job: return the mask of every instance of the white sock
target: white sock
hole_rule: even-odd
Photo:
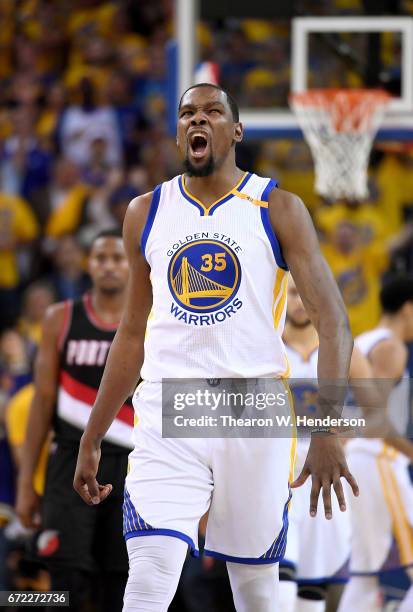
[[[235,607],[238,612],[275,612],[280,610],[278,602],[278,564],[263,564],[251,565],[227,562],[228,573],[232,590]]]
[[[279,580],[279,604],[281,612],[294,612],[295,610],[297,595],[297,584],[295,581],[287,580]]]
[[[298,597],[296,607],[294,612],[324,612],[325,608],[325,600],[320,600],[316,601],[302,598]]]
[[[178,538],[162,535],[151,535],[131,538],[127,540],[127,545],[129,560],[129,574],[124,599],[123,612],[166,612],[175,594],[188,548],[187,544]]]
[[[413,608],[413,586],[410,586],[410,587],[402,601],[398,609],[398,612],[412,612]]]
[[[339,606],[338,612],[382,612],[382,596],[377,577],[375,576],[357,576],[351,578],[349,582],[346,586]]]

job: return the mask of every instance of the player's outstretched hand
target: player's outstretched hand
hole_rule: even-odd
[[[312,485],[310,497],[310,515],[314,517],[317,512],[318,501],[321,489],[323,500],[326,519],[332,519],[331,484],[333,486],[341,511],[346,511],[346,505],[344,493],[340,478],[344,477],[350,485],[355,496],[359,494],[357,482],[349,470],[346,461],[342,444],[335,434],[312,436],[310,446],[304,466],[298,478],[292,483],[291,487],[296,488],[304,484],[308,477],[312,476]]]
[[[93,444],[82,439],[80,446],[79,451],[73,485],[75,490],[88,505],[95,505],[100,503],[109,495],[113,488],[111,484],[101,485],[97,482],[96,476],[98,470],[101,453],[100,447],[97,447]]]

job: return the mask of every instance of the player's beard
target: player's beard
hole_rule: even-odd
[[[107,297],[113,297],[124,292],[124,288],[117,286],[107,287],[103,286],[98,288],[99,292],[103,295]]]
[[[286,318],[286,320],[291,327],[293,327],[297,329],[304,329],[310,325],[312,324],[311,319],[307,319],[303,321],[298,321],[292,318],[287,313]]]
[[[188,155],[184,158],[183,164],[185,172],[188,176],[197,177],[203,177],[210,176],[216,170],[216,166],[212,153],[205,163],[201,166],[194,166],[190,160]]]

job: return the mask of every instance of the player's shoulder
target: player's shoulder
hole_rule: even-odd
[[[52,304],[47,308],[42,324],[42,342],[44,343],[60,337],[63,329],[67,328],[72,317],[74,300],[67,300]]]
[[[264,189],[262,195],[261,200],[267,202],[269,209],[295,210],[303,208],[306,209],[305,205],[301,199],[297,194],[284,190],[280,188],[277,179],[270,177],[264,177],[252,172],[249,172],[250,180],[255,181],[263,185]]]
[[[72,310],[74,301],[72,300],[66,300],[64,301],[58,302],[51,305],[46,309],[44,320],[50,323],[54,321],[62,318],[66,316],[68,310]]]
[[[273,189],[269,195],[269,207],[281,211],[294,212],[307,209],[301,199],[297,194],[287,191],[280,188],[275,188],[277,189]]]
[[[369,358],[373,365],[389,370],[391,369],[394,373],[394,375],[402,375],[406,367],[408,356],[408,351],[406,346],[403,341],[393,334],[380,338],[371,348],[369,354]]]
[[[136,197],[132,199],[128,207],[128,212],[137,215],[143,212],[148,212],[152,201],[153,200],[154,190],[147,192]]]
[[[124,233],[130,228],[133,233],[137,232],[141,233],[147,221],[153,201],[155,190],[153,190],[140,195],[132,199],[128,206],[125,217],[124,226]]]

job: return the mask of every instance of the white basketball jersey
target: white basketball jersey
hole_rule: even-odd
[[[288,377],[288,365],[281,337],[285,318],[288,269],[270,222],[268,208],[269,193],[277,186],[275,181],[246,172],[238,184],[227,194],[206,209],[200,200],[191,195],[186,188],[184,176],[179,176],[156,187],[142,238],[142,249],[151,269],[153,307],[148,320],[142,376],[145,380],[156,381],[166,378]]]
[[[299,351],[286,344],[285,346],[288,360],[290,367],[290,379],[289,384],[294,400],[294,409],[296,416],[305,416],[313,419],[316,415],[317,399],[318,381],[317,376],[318,354],[318,349],[314,350],[306,360]],[[298,437],[297,442],[297,456],[295,469],[297,475],[301,470],[307,455],[310,442],[310,435],[303,437]]]
[[[409,410],[409,371],[406,369],[402,377],[389,396],[388,405],[388,410],[389,420],[400,435],[405,435],[407,426]],[[355,344],[364,355],[368,357],[373,348],[382,341],[393,337],[393,333],[388,328],[377,328],[359,335],[355,340]]]

